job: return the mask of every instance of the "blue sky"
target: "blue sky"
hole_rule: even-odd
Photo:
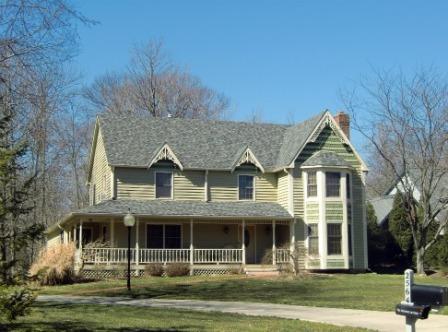
[[[76,2],[76,7],[87,16],[101,23],[90,28],[80,27],[81,48],[76,64],[84,76],[83,83],[88,84],[97,76],[109,71],[121,71],[128,64],[130,48],[153,38],[162,39],[171,57],[176,63],[186,67],[207,85],[227,95],[231,99],[232,119],[245,120],[255,110],[260,111],[265,122],[286,123],[292,113],[296,121],[305,119],[325,109],[335,112],[343,107],[337,92],[342,88],[353,85],[362,76],[372,74],[372,68],[385,69],[398,68],[408,73],[423,65],[431,65],[446,73],[448,69],[448,19],[448,1],[211,1],[140,1],[96,0]]]

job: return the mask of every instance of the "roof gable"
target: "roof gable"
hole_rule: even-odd
[[[249,147],[245,147],[242,153],[239,153],[237,158],[235,162],[232,167],[232,171],[234,171],[237,167],[242,165],[245,164],[252,164],[256,166],[260,171],[264,173],[264,169],[263,167]]]
[[[173,151],[166,142],[165,144],[164,142],[163,146],[156,150],[156,151],[147,166],[149,169],[151,166],[159,161],[166,160],[172,161],[174,164],[178,166],[180,170],[183,170],[183,166]]]

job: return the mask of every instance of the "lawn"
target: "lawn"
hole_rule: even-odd
[[[234,314],[207,313],[173,310],[119,306],[113,306],[109,307],[97,305],[62,305],[40,304],[33,308],[30,315],[20,319],[16,322],[8,325],[0,325],[0,331],[43,331],[47,332],[60,331],[118,331],[123,332],[137,331],[141,332],[152,331],[320,331],[324,332],[335,331],[368,331],[363,329],[344,327],[338,327],[325,324],[314,323],[296,320],[256,317],[252,317]]]
[[[398,275],[356,274],[315,274],[301,276],[296,278],[288,277],[282,277],[259,279],[251,277],[237,276],[193,277],[163,278],[158,277],[134,279],[131,296],[139,298],[203,299],[208,300],[262,302],[314,306],[390,311],[394,310],[395,305],[403,299],[403,277]],[[105,296],[120,296],[127,295],[124,279],[95,282],[55,287],[45,287],[40,290],[41,294],[100,295]],[[448,279],[440,277],[417,277],[415,282],[448,286]]]

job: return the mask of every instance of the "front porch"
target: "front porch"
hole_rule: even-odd
[[[210,220],[157,219],[137,217],[136,224],[131,230],[131,260],[132,268],[136,270],[142,270],[146,264],[157,263],[163,264],[184,263],[194,266],[207,266],[213,265],[220,268],[232,268],[254,264],[268,264],[275,268],[280,264],[289,263],[291,258],[289,244],[294,242],[293,222],[289,220],[224,220],[220,219]],[[127,230],[123,224],[122,218],[93,217],[93,218],[74,220],[64,233],[64,240],[76,242],[78,263],[86,268],[103,267],[112,269],[117,266],[127,263]]]

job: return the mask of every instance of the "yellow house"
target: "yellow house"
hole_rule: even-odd
[[[59,242],[75,241],[78,249],[77,258],[84,270],[94,269],[113,270],[127,261],[127,232],[123,222],[124,215],[129,211],[136,217],[136,224],[131,231],[133,269],[140,271],[149,263],[188,263],[194,273],[219,273],[236,266],[248,270],[266,263],[268,257],[271,270],[297,260],[301,269],[316,270],[365,270],[367,265],[365,194],[365,175],[368,170],[349,140],[349,117],[342,112],[334,117],[327,111],[296,125],[254,124],[238,122],[164,118],[121,117],[114,115],[103,115],[97,118],[91,149],[88,180],[90,202],[89,206],[73,212],[48,230],[48,245]]]

